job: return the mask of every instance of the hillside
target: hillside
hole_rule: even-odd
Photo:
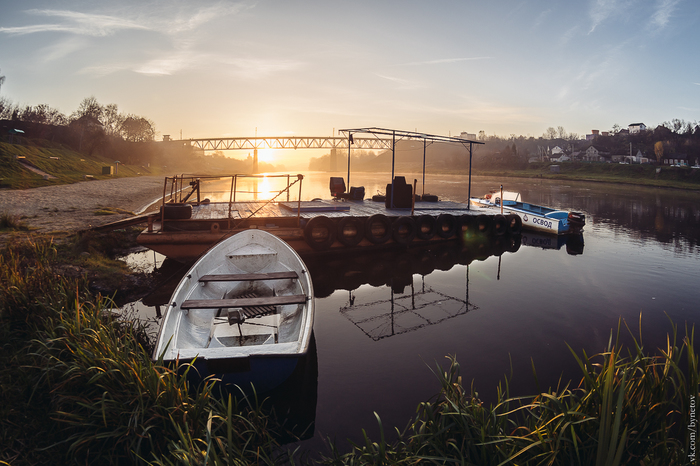
[[[85,155],[57,145],[49,144],[44,146],[38,145],[23,145],[0,142],[0,188],[21,189],[77,182],[87,179],[103,179],[143,175],[158,175],[163,172],[162,168],[125,164],[114,164],[115,160],[109,160],[105,157],[94,155]],[[25,165],[34,167],[50,176],[44,176],[30,170]],[[103,174],[103,167],[112,167],[114,174]]]

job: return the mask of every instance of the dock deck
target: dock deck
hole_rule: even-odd
[[[506,218],[491,211],[452,201],[416,202],[412,214],[410,208],[386,208],[384,201],[333,199],[329,200],[270,202],[259,201],[207,203],[193,204],[188,218],[168,218],[167,214],[152,221],[147,229],[137,239],[140,244],[175,259],[185,262],[194,260],[223,238],[249,228],[263,229],[288,242],[297,252],[308,253],[354,248],[385,248],[391,246],[412,246],[462,237],[469,234],[498,235],[508,232],[519,233],[519,224],[511,224],[517,219]]]

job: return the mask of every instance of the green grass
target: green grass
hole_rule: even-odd
[[[656,173],[657,165],[646,165],[607,163],[562,162],[557,164],[543,163],[534,163],[522,170],[506,169],[497,170],[491,169],[474,169],[473,173],[476,175],[491,176],[537,178],[574,181],[590,181],[632,184],[636,185],[696,190],[700,189],[700,169],[661,167],[660,173]],[[551,165],[559,165],[559,173],[553,173],[549,170]]]
[[[0,187],[14,189],[22,189],[61,184],[73,183],[86,180],[86,175],[93,180],[108,179],[118,177],[138,176],[142,174],[159,174],[160,170],[155,168],[146,173],[142,167],[120,164],[117,175],[102,175],[102,167],[114,166],[114,161],[98,156],[91,156],[79,153],[61,146],[42,141],[35,141],[23,145],[0,142]],[[45,180],[42,176],[31,171],[21,165],[18,161],[18,157],[45,172],[57,178]]]

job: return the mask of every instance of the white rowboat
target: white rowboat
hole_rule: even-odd
[[[262,230],[250,229],[225,239],[207,251],[192,267],[175,289],[162,323],[154,353],[154,360],[162,359],[165,364],[192,362],[198,379],[215,376],[227,383],[233,383],[245,389],[253,383],[258,391],[270,390],[288,378],[296,366],[297,360],[308,351],[314,321],[314,293],[310,276],[304,262],[289,245],[275,236]]]

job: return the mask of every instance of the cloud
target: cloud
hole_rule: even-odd
[[[401,78],[390,76],[379,74],[375,75],[381,78],[390,81],[395,84],[397,84],[399,89],[409,90],[412,89],[416,89],[422,87],[419,83]]]
[[[39,54],[42,62],[50,62],[60,60],[77,51],[85,48],[88,44],[86,39],[82,37],[71,37],[64,40],[59,40],[40,50]]]
[[[238,78],[247,80],[264,78],[277,73],[297,69],[303,66],[302,62],[284,59],[273,59],[245,58],[203,53],[187,49],[183,49],[173,53],[164,58],[153,59],[129,68],[135,72],[148,75],[171,75],[177,72],[190,69],[200,69],[216,62],[221,72],[226,72]]]
[[[222,3],[195,9],[194,11],[181,9],[167,15],[163,15],[162,10],[149,10],[147,5],[135,10],[131,9],[127,15],[122,16],[106,14],[89,13],[67,10],[45,9],[32,9],[25,12],[31,15],[48,17],[56,21],[51,23],[12,27],[0,27],[0,33],[15,35],[22,35],[46,32],[61,32],[87,36],[100,37],[109,36],[124,30],[142,30],[153,31],[168,35],[174,35],[194,30],[211,21],[225,16],[238,13],[252,7],[245,4],[227,4]]]
[[[592,21],[592,24],[588,34],[591,34],[601,24],[610,18],[619,17],[627,18],[631,12],[634,12],[638,7],[633,0],[595,0],[592,4],[589,15]]]
[[[491,57],[463,57],[459,58],[452,58],[440,59],[425,61],[413,62],[405,63],[401,66],[431,65],[438,64],[454,63],[464,61],[481,60],[491,59]]]
[[[676,7],[680,0],[658,0],[656,8],[651,18],[651,26],[659,28],[665,28],[668,24],[673,13]]]
[[[66,32],[80,35],[95,36],[99,37],[111,35],[118,31],[133,29],[148,29],[147,27],[134,21],[114,16],[107,15],[83,13],[66,10],[36,9],[26,11],[30,14],[53,17],[64,21],[59,24],[43,24],[27,26],[13,27],[4,27],[0,28],[0,32],[12,35],[20,35],[47,32]]]

